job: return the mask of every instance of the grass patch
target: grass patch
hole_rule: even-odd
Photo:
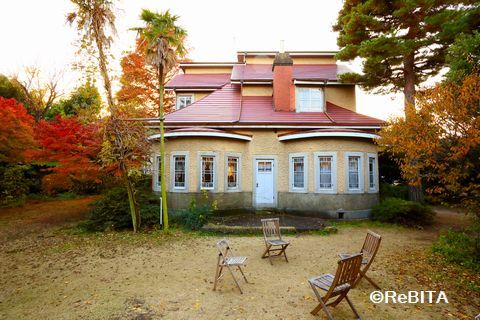
[[[438,256],[441,256],[446,262],[459,265],[470,269],[480,273],[480,221],[460,231],[449,230],[445,233],[441,235],[432,247],[432,252]]]
[[[357,228],[377,228],[394,229],[403,230],[406,228],[402,226],[395,224],[386,223],[378,221],[364,220],[360,220],[340,221],[336,220],[334,221],[329,221],[330,225],[333,226],[340,228],[348,228],[352,227]]]

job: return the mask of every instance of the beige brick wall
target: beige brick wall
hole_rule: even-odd
[[[282,142],[278,141],[277,134],[283,133],[279,130],[276,134],[273,130],[259,130],[251,131],[243,130],[244,133],[254,134],[251,142],[221,138],[194,137],[172,138],[168,139],[166,145],[166,155],[168,160],[166,164],[167,174],[169,176],[172,151],[189,152],[188,192],[195,192],[199,190],[199,152],[211,152],[217,154],[217,164],[216,191],[224,193],[225,169],[225,153],[241,153],[241,191],[251,192],[253,188],[253,177],[252,168],[254,156],[276,156],[278,160],[277,164],[277,192],[289,192],[289,153],[306,153],[308,157],[308,192],[314,192],[314,152],[337,151],[337,193],[345,193],[345,152],[363,152],[364,190],[368,190],[368,168],[367,153],[377,154],[377,147],[370,140],[351,138],[320,138],[297,140]],[[153,147],[154,153],[158,153],[159,147],[157,143]],[[170,186],[170,178],[168,177],[167,181]]]
[[[356,110],[356,104],[355,85],[343,85],[333,86],[328,85],[325,90],[326,99],[327,101],[355,112]]]
[[[273,87],[270,85],[244,85],[243,88],[242,95],[245,96],[272,96],[273,94]]]

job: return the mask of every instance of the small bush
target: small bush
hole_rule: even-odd
[[[461,231],[454,231],[450,230],[446,233],[440,236],[438,240],[433,244],[432,249],[433,252],[439,254],[444,257],[447,262],[458,264],[480,272],[480,222],[477,221],[474,225]]]
[[[108,190],[102,198],[92,203],[92,209],[87,220],[83,224],[86,229],[92,231],[102,231],[110,229],[132,229],[132,224],[128,198],[126,189],[123,187],[115,187]],[[141,226],[150,226],[159,223],[159,216],[160,210],[158,197],[150,192],[142,190],[138,195],[137,200],[140,206],[141,222]]]
[[[32,183],[31,179],[27,179],[27,173],[30,169],[30,166],[26,165],[9,165],[0,167],[0,206],[10,206],[23,205],[27,198],[30,186]]]
[[[434,211],[429,207],[416,202],[414,202],[396,198],[387,198],[379,204],[372,208],[372,219],[383,222],[396,223],[411,227],[425,226],[433,223]]]
[[[209,202],[208,194],[205,190],[202,194],[201,204],[197,204],[196,198],[192,198],[188,209],[184,210],[179,210],[172,212],[170,219],[171,218],[172,223],[177,224],[186,228],[190,230],[199,230],[207,223],[209,218],[212,214],[216,207],[216,200],[212,203]]]
[[[383,182],[381,183],[380,184],[380,197],[383,201],[383,199],[392,198],[397,198],[401,199],[408,200],[408,187],[404,185],[396,185],[388,183]]]

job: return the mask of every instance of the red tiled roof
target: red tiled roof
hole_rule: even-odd
[[[335,133],[339,132],[352,133],[364,133],[367,131],[365,130],[352,129],[342,128],[325,128],[327,129],[322,129],[304,130],[300,130],[292,131],[280,134],[278,134],[278,137],[286,136],[291,135],[303,133],[324,133],[322,132],[329,133]]]
[[[341,70],[336,64],[294,64],[293,66],[292,75],[293,79],[300,80],[325,80],[336,81],[338,80],[337,75]],[[272,64],[248,64],[246,65],[235,65],[233,68],[231,78],[232,81],[248,80],[253,81],[270,81],[273,79]]]
[[[243,133],[239,133],[234,131],[227,131],[209,128],[203,127],[185,127],[187,128],[174,129],[165,131],[168,133],[190,132],[202,132],[221,133],[228,133],[237,134],[245,136],[252,137],[252,135],[247,134]]]
[[[240,108],[240,95],[239,86],[231,85],[230,84],[223,87],[223,88],[214,92],[202,99],[182,109],[177,110],[166,115],[164,120],[168,123],[176,122],[177,123],[228,123],[233,122],[238,119]]]
[[[274,111],[272,97],[264,96],[244,96],[243,100],[240,94],[240,85],[228,84],[201,100],[185,108],[173,112],[165,116],[167,126],[168,124],[190,124],[194,123],[199,125],[224,123],[226,124],[251,125],[255,124],[268,125],[295,125],[348,126],[378,126],[383,125],[384,121],[353,112],[330,103],[327,103],[327,112],[282,112]],[[242,100],[242,107],[239,106]]]
[[[230,74],[178,74],[171,80],[167,83],[165,87],[166,89],[183,88],[209,88],[216,89],[220,88],[224,85],[230,81]]]

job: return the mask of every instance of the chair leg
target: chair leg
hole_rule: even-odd
[[[282,249],[279,254],[280,255],[282,255],[283,254],[287,263],[289,262],[286,254],[286,248],[288,247],[288,243],[287,245],[282,245]]]
[[[362,276],[376,288],[374,289],[381,290],[381,288],[369,277],[365,275]]]
[[[243,292],[233,272],[228,265],[226,266],[231,275],[232,275],[233,279],[241,294],[243,294]]]
[[[271,246],[266,245],[266,248],[262,255],[261,259],[262,257],[262,259],[267,258],[267,255]]]
[[[249,283],[243,271],[240,266],[237,266],[241,273],[246,283]]]
[[[220,277],[222,271],[222,267],[221,266],[217,264],[215,275],[214,285],[213,290],[214,292],[216,289],[217,283]]]
[[[353,304],[348,297],[349,296],[345,296],[345,298],[347,301],[347,302],[357,318],[358,319],[360,320],[361,318],[354,306]]]
[[[310,285],[316,296],[319,302],[319,303],[311,312],[312,315],[317,315],[320,310],[323,309],[327,316],[329,320],[334,320],[333,317],[325,304],[322,298],[315,287],[311,282]]]

